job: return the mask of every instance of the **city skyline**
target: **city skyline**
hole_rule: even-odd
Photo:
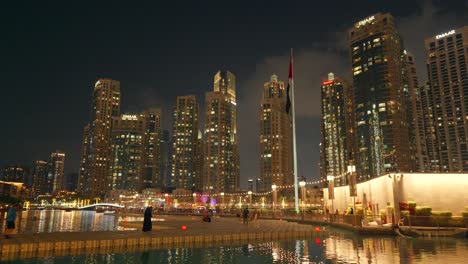
[[[259,173],[258,165],[250,160],[257,160],[255,153],[249,156],[249,145],[257,146],[257,138],[255,134],[258,128],[248,131],[249,124],[256,123],[258,118],[249,119],[249,114],[257,111],[260,100],[256,100],[261,92],[263,82],[272,74],[277,74],[280,79],[285,79],[287,68],[287,55],[289,46],[296,47],[296,80],[297,93],[305,96],[298,96],[298,136],[300,157],[299,162],[299,176],[303,175],[311,179],[319,179],[318,166],[310,163],[318,163],[318,144],[320,140],[319,133],[314,132],[320,125],[316,110],[305,103],[320,96],[318,86],[322,79],[303,78],[311,72],[320,73],[320,78],[331,71],[345,77],[349,76],[348,54],[341,55],[342,47],[330,45],[332,52],[324,47],[333,38],[327,35],[320,44],[317,40],[300,42],[297,32],[292,34],[296,37],[296,41],[284,43],[274,50],[260,51],[259,47],[248,50],[257,54],[253,63],[243,62],[233,56],[220,56],[216,59],[209,59],[210,65],[195,73],[199,77],[189,76],[193,83],[188,90],[177,90],[177,95],[195,93],[199,102],[203,103],[203,94],[209,90],[210,78],[218,67],[215,62],[225,64],[224,68],[229,68],[237,75],[239,91],[238,107],[239,113],[239,140],[241,155],[241,186],[246,187],[248,178],[255,178]],[[121,67],[114,72],[102,64],[96,72],[89,70],[82,74],[74,74],[73,77],[80,80],[73,90],[66,90],[67,96],[60,90],[41,90],[45,99],[53,98],[70,103],[69,108],[60,103],[48,105],[45,110],[38,109],[36,114],[20,109],[11,116],[37,127],[34,133],[24,133],[23,124],[13,125],[12,134],[7,131],[7,137],[12,138],[9,142],[4,142],[6,151],[0,158],[0,165],[17,164],[32,166],[35,160],[39,160],[56,149],[63,149],[67,156],[66,174],[78,171],[81,141],[82,128],[89,119],[89,104],[92,84],[99,78],[112,78],[122,82],[121,86],[124,110],[132,111],[136,108],[154,106],[162,106],[164,115],[163,120],[165,130],[171,128],[171,109],[176,94],[159,95],[162,89],[154,88],[141,91],[140,87],[148,86],[161,87],[166,86],[165,82],[148,85],[134,79],[145,75],[146,81],[159,79],[148,72],[138,75],[126,75]],[[419,75],[423,76],[427,73],[424,69],[424,39],[468,24],[466,18],[448,19],[438,25],[423,33],[425,37],[414,40],[415,36],[403,31],[411,29],[409,21],[413,17],[412,22],[424,20],[428,2],[421,2],[406,12],[389,10],[396,18],[397,22],[408,25],[397,27],[409,44],[404,46],[416,55],[416,63]],[[358,12],[340,22],[336,30],[343,29],[365,17],[382,10],[369,10]],[[311,62],[321,57],[315,51],[325,49],[325,55],[329,55],[329,61],[314,71],[318,66]],[[455,13],[454,9],[438,6],[431,6],[439,9],[440,13],[435,13],[435,17],[447,17],[446,12]],[[49,119],[62,126],[54,126],[54,131],[42,128],[48,126]],[[70,120],[58,119],[62,112],[70,112]],[[24,141],[23,151],[16,151],[12,146]],[[150,97],[159,102],[148,102],[142,97]],[[31,102],[36,92],[32,92],[33,97],[26,98],[25,102]],[[57,98],[51,96],[53,91],[63,97]],[[61,80],[48,77],[52,84]],[[141,92],[132,95],[135,86]],[[52,85],[55,89],[64,86],[63,82],[59,85]],[[38,82],[38,87],[44,87],[45,82]],[[9,92],[6,97],[14,96],[15,92]],[[259,86],[256,77],[262,76]],[[64,111],[58,110],[59,105],[64,107]],[[340,40],[346,36],[334,36]],[[421,84],[428,79],[420,78]],[[169,66],[167,71],[171,71],[174,66]],[[239,48],[236,52],[242,53],[243,49]],[[21,88],[20,83],[12,86]],[[210,56],[220,55],[218,51]],[[335,61],[343,62],[336,66]],[[142,65],[149,65],[146,61]],[[80,91],[77,97],[76,91]],[[30,120],[31,117],[38,120]],[[36,125],[40,121],[44,122]]]

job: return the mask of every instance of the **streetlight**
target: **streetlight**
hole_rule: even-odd
[[[223,192],[220,193],[221,197],[221,204],[223,208],[225,207],[224,204],[224,197],[225,193]]]
[[[165,211],[167,211],[167,207],[169,194],[167,193],[164,194],[165,198],[165,204],[164,202]]]
[[[349,184],[350,196],[352,197],[353,201],[353,215],[356,215],[355,200],[356,195],[357,197],[356,177],[355,173],[356,171],[356,169],[355,165],[348,165],[347,168],[347,170],[349,174]]]
[[[299,185],[301,188],[301,192],[302,208],[302,221],[304,218],[305,202],[305,193],[306,195],[305,190],[306,182],[303,180],[302,179],[299,183]]]
[[[196,203],[196,198],[197,194],[195,192],[191,195],[193,195],[193,202],[196,207],[197,201]]]
[[[272,206],[273,204],[273,208],[274,218],[276,218],[276,205],[277,197],[277,193],[276,191],[277,187],[274,183],[271,187],[272,187],[273,201]]]

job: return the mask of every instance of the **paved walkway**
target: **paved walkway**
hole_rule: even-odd
[[[13,235],[11,239],[5,239],[3,234],[0,239],[0,260],[34,257],[46,255],[57,255],[80,254],[94,252],[106,253],[126,251],[132,248],[170,248],[179,247],[210,246],[216,244],[231,244],[235,242],[270,241],[280,239],[291,239],[324,237],[324,230],[317,231],[314,225],[306,225],[293,222],[274,220],[256,220],[243,225],[237,218],[213,218],[211,223],[201,221],[201,217],[181,216],[162,216],[167,221],[161,222],[153,222],[153,231],[145,233],[139,230],[131,231],[68,232],[55,233],[21,234]],[[188,228],[182,231],[182,225]]]

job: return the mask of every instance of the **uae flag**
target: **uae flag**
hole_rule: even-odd
[[[294,86],[293,79],[293,61],[292,48],[291,51],[290,57],[289,72],[289,78],[287,88],[287,94],[286,109],[286,113],[288,113],[289,115],[290,109],[292,104],[291,103],[290,90],[292,90]]]

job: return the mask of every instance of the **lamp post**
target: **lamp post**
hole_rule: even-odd
[[[195,207],[197,203],[197,194],[195,192],[191,195],[193,195],[193,201]]]
[[[349,165],[348,164],[347,169],[349,176],[349,184],[350,196],[352,197],[353,201],[353,215],[356,215],[355,200],[356,195],[357,197],[356,178],[356,174],[355,176],[356,169],[355,165]]]
[[[299,183],[299,185],[301,189],[301,194],[302,210],[302,220],[304,220],[305,203],[305,197],[306,195],[305,190],[306,182],[303,180],[302,179]]]
[[[224,197],[225,193],[223,192],[220,193],[221,197],[221,207],[224,208]]]
[[[249,199],[249,203],[251,206],[252,202],[252,191],[248,191]]]
[[[163,195],[165,196],[165,200],[164,205],[165,211],[167,211],[168,199],[169,195],[170,194],[166,193]]]
[[[335,197],[334,196],[334,178],[336,178],[332,175],[328,175],[327,178],[328,182],[328,199],[331,200],[331,211],[329,212],[333,213],[334,211],[333,201]]]
[[[277,187],[274,183],[271,187],[272,187],[273,203],[272,202],[273,208],[273,215],[275,219],[276,217],[276,207],[277,197],[277,193],[276,191]]]

